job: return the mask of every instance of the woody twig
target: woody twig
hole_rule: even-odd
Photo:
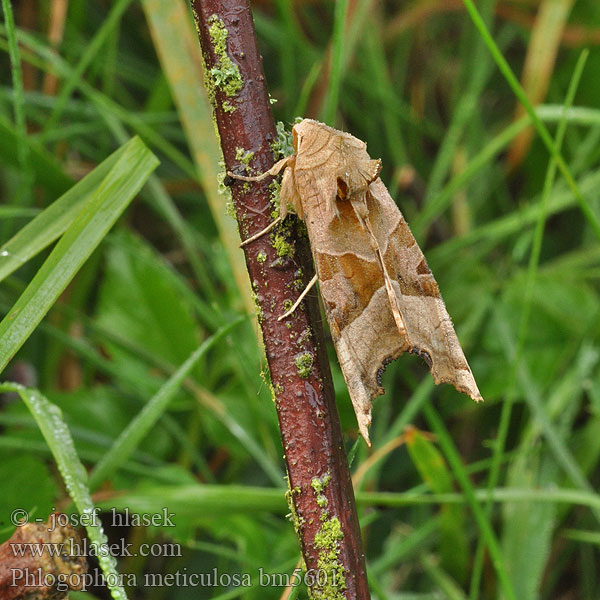
[[[70,526],[55,526],[50,521],[46,523],[31,523],[18,527],[9,540],[0,545],[0,600],[59,600],[66,597],[70,589],[82,589],[87,568],[86,556],[80,556],[77,549],[82,547],[81,538],[77,530]]]
[[[260,313],[260,321],[276,404],[290,487],[289,498],[306,568],[313,577],[307,579],[313,595],[362,600],[369,598],[362,544],[351,482],[342,439],[329,367],[325,351],[316,296],[310,293],[290,319],[278,320],[293,304],[314,274],[307,242],[297,231],[295,220],[288,218],[284,223],[244,247],[246,262]],[[274,164],[273,144],[276,134],[248,0],[192,0],[205,66],[205,81],[213,102],[215,117],[227,171],[253,176],[266,171]],[[231,187],[239,229],[244,240],[263,230],[273,221],[273,179],[257,182],[235,181]]]

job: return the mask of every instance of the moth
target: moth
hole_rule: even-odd
[[[370,445],[368,433],[373,398],[385,392],[380,384],[381,373],[389,362],[405,352],[416,354],[427,363],[436,384],[449,383],[476,401],[482,398],[457,337],[434,277],[406,221],[380,178],[381,161],[369,157],[364,142],[351,135],[310,119],[304,119],[292,128],[294,154],[279,161],[268,171],[256,177],[243,177],[229,173],[233,178],[254,181],[282,172],[280,217],[265,230],[245,241],[243,245],[250,243],[272,228],[285,217],[289,204],[306,225],[315,266],[316,275],[287,316],[295,309],[310,287],[317,280],[337,355],[349,392],[362,436]]]

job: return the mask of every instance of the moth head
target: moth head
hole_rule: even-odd
[[[310,140],[321,135],[325,132],[329,135],[330,128],[320,122],[310,119],[304,119],[292,127],[292,144],[295,151],[298,152],[299,147],[301,144],[304,137],[308,137],[310,146]]]
[[[298,152],[299,145],[307,131],[312,127],[314,127],[315,122],[309,119],[304,119],[300,122],[295,124],[292,129],[292,145],[296,153]]]

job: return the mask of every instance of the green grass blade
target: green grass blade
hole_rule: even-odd
[[[96,465],[90,476],[90,488],[93,489],[104,480],[108,478],[128,459],[139,443],[147,434],[166,410],[170,402],[179,389],[183,381],[209,349],[225,336],[234,328],[247,318],[242,316],[222,328],[202,343],[167,381],[124,430],[111,448]]]
[[[31,197],[31,169],[29,153],[29,147],[27,143],[27,134],[24,107],[25,106],[21,60],[13,14],[10,0],[2,0],[2,4],[5,22],[12,73],[12,79],[14,90],[14,98],[13,105],[17,134],[20,142],[17,146],[16,152],[23,182],[21,193],[15,200],[19,205],[28,205]]]
[[[100,28],[89,42],[86,43],[85,48],[77,64],[70,73],[68,77],[61,87],[60,92],[57,98],[50,116],[44,127],[42,134],[42,140],[45,133],[55,128],[66,105],[71,94],[77,86],[79,81],[90,64],[107,40],[109,36],[118,25],[119,21],[126,10],[132,2],[132,0],[120,0],[114,4]]]
[[[222,153],[214,134],[212,110],[205,92],[201,73],[197,66],[202,60],[196,37],[186,4],[181,0],[166,2],[154,0],[142,0],[142,6],[152,34],[156,51],[168,81],[191,153],[198,168],[194,177],[200,181],[206,196],[213,219],[216,223],[221,241],[225,248],[238,291],[247,312],[252,315],[255,309],[243,253],[239,247],[240,241],[236,223],[226,212],[227,196],[219,193],[218,182]],[[183,236],[184,242],[190,236]]]
[[[506,598],[510,600],[516,600],[512,583],[506,570],[502,553],[489,519],[477,498],[467,473],[458,453],[442,421],[429,402],[423,408],[424,415],[436,435],[438,440],[473,513],[481,534],[489,550],[499,583]]]
[[[77,79],[77,87],[84,96],[92,102],[101,117],[107,121],[112,118],[116,118],[133,129],[145,142],[164,153],[170,159],[185,173],[192,178],[196,179],[198,175],[195,167],[185,154],[163,136],[158,133],[156,129],[142,119],[133,111],[129,111],[82,79]],[[72,72],[72,67],[45,44],[23,30],[17,30],[17,38],[20,44],[34,54],[24,54],[23,59],[39,68],[62,78],[69,77]]]
[[[93,515],[95,509],[87,484],[87,474],[77,454],[70,432],[63,419],[60,409],[49,401],[36,390],[26,388],[16,383],[2,383],[0,387],[0,391],[17,393],[25,403],[34,417],[53,455],[68,492],[80,514]],[[91,519],[86,519],[86,530],[106,579],[112,596],[116,600],[128,600],[124,589],[116,583],[119,579],[116,569],[116,559],[109,553],[108,540],[100,524]]]
[[[335,125],[335,115],[337,110],[340,90],[344,67],[344,51],[346,42],[344,32],[344,26],[346,21],[348,9],[348,0],[335,0],[334,21],[332,37],[330,72],[328,90],[323,110],[323,118],[325,122],[331,125]]]
[[[444,180],[450,170],[457,149],[464,132],[477,107],[478,100],[490,71],[489,57],[482,56],[482,41],[477,39],[472,50],[471,63],[471,73],[464,92],[461,96],[453,113],[452,120],[448,127],[427,181],[427,185],[424,208],[438,195]],[[481,6],[482,13],[485,13],[485,22],[491,22],[495,0],[486,0]]]
[[[469,560],[467,538],[464,534],[466,519],[465,511],[460,507],[444,506],[439,517],[441,565],[458,581],[465,582]],[[407,429],[405,434],[407,450],[414,464],[424,481],[436,493],[453,492],[453,478],[443,457],[434,444],[415,428]]]
[[[84,205],[126,150],[126,146],[123,146],[106,159],[91,172],[26,225],[14,236],[0,247],[0,282],[28,260],[60,237],[73,221]]]
[[[564,178],[576,199],[584,216],[592,228],[596,236],[600,239],[600,221],[589,204],[584,198],[558,148],[546,127],[537,114],[515,75],[493,39],[472,0],[463,0],[465,7],[497,64],[501,72],[509,84],[513,91],[528,113],[542,141],[555,161]]]
[[[544,488],[497,488],[493,490],[481,489],[473,490],[475,500],[482,502],[490,499],[497,503],[529,503],[533,502],[540,503],[561,504],[575,506],[581,506],[596,509],[600,508],[600,498],[598,494],[571,488],[557,488],[554,484]],[[418,506],[422,505],[454,503],[459,504],[468,504],[470,501],[466,493],[454,493],[434,494],[410,491],[401,493],[379,492],[358,492],[356,501],[362,506],[374,506],[398,508],[404,506]]]
[[[126,150],[110,171],[61,239],[13,308],[0,324],[0,373],[26,340],[85,261],[102,240],[110,228],[145,182],[158,163],[157,159],[137,137],[127,144]]]
[[[146,486],[142,489],[129,491],[115,496],[105,501],[99,501],[98,506],[108,509],[113,507],[117,510],[128,508],[131,513],[145,514],[162,512],[165,506],[179,518],[191,517],[198,518],[202,517],[211,518],[215,515],[261,511],[284,515],[289,509],[285,501],[283,490],[281,489],[243,485],[212,485],[197,484],[193,485],[165,486]]]
[[[540,257],[544,230],[548,209],[548,201],[556,175],[556,160],[551,158],[548,167],[544,183],[534,235],[534,239],[529,261],[526,286],[517,338],[517,345],[512,363],[511,373],[508,384],[506,397],[502,407],[496,440],[493,448],[492,463],[488,479],[488,485],[490,489],[495,488],[499,482],[500,470],[509,429],[512,407],[516,398],[516,385],[522,354],[524,350],[538,265]],[[560,151],[567,123],[565,114],[572,103],[581,77],[588,53],[584,52],[580,57],[573,74],[566,97],[562,120],[560,121],[556,137],[556,146]],[[471,600],[478,596],[479,584],[483,570],[483,546],[481,541],[477,549],[470,594]],[[573,471],[573,461],[569,461],[567,456],[566,462],[567,468]],[[574,476],[580,480],[583,476],[576,468]],[[563,447],[553,438],[555,447]],[[487,509],[489,514],[491,507],[491,503]],[[542,410],[536,403],[536,409]],[[546,419],[544,424],[548,430]],[[552,430],[549,435],[554,435]],[[561,456],[566,454],[561,452]]]
[[[54,157],[29,137],[23,141],[15,128],[0,116],[0,158],[4,164],[19,168],[18,149],[20,144],[26,144],[29,149],[29,156],[33,175],[36,183],[45,188],[52,197],[62,194],[72,186],[74,182],[63,170]]]

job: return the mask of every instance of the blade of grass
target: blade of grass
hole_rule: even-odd
[[[588,481],[574,457],[561,437],[549,417],[543,402],[541,394],[533,381],[525,363],[517,363],[517,376],[523,390],[524,398],[530,410],[535,416],[537,423],[542,431],[555,459],[575,485],[583,491],[594,492],[593,486]],[[513,361],[516,343],[512,338],[505,319],[497,318],[497,325],[498,331],[507,355],[507,360]],[[596,519],[600,522],[600,512],[595,508],[594,513]]]
[[[0,324],[0,373],[7,364],[42,319],[49,309],[108,231],[159,163],[139,138],[133,138],[127,145],[127,149],[113,167],[63,236],[27,288]]]
[[[491,62],[488,57],[482,57],[483,43],[480,38],[474,41],[474,46],[471,50],[471,62],[470,77],[453,113],[451,122],[448,127],[427,181],[427,186],[423,209],[427,207],[439,192],[443,182],[451,167],[453,159],[464,130],[477,106],[477,102],[485,83],[491,71]],[[497,0],[485,0],[480,6],[484,22],[488,23],[492,21],[494,6]]]
[[[429,402],[423,406],[423,414],[432,428],[456,478],[460,485],[477,523],[480,533],[488,547],[494,568],[498,577],[500,586],[506,598],[510,600],[516,600],[511,581],[505,567],[503,556],[489,519],[477,498],[467,473],[456,449],[441,419]]]
[[[204,509],[246,511],[250,508],[284,514],[289,510],[284,500],[281,488],[227,485],[185,484],[170,489],[159,484],[145,487],[138,490],[125,491],[97,503],[101,507],[124,506],[130,505],[131,512],[149,512],[155,502],[171,502],[165,498],[167,494],[178,505],[171,507],[178,513],[196,516]],[[543,489],[498,488],[493,490],[471,488],[472,498],[466,493],[446,493],[442,494],[403,492],[358,492],[356,501],[362,506],[397,508],[408,506],[419,506],[449,504],[470,504],[474,500],[477,504],[491,498],[497,503],[516,502],[525,502],[554,503],[588,507],[600,508],[600,499],[598,495],[571,488],[558,488],[551,486]],[[417,540],[407,540],[412,548],[416,547],[439,526],[435,524],[422,528]],[[387,556],[381,558],[382,566],[377,568],[377,572],[383,573],[388,567]],[[408,550],[402,550],[402,556],[409,554]],[[5,383],[0,386],[11,386],[16,384]],[[455,458],[460,462],[457,453]]]
[[[457,580],[464,583],[466,578],[469,559],[469,552],[465,532],[466,514],[462,507],[443,506],[438,519],[440,535],[440,555],[442,567],[452,575]],[[416,427],[407,428],[405,435],[406,446],[412,461],[424,481],[432,491],[439,493],[453,492],[453,478],[443,457],[432,441],[428,439]]]
[[[536,105],[543,101],[546,95],[554,69],[556,59],[560,45],[562,34],[575,0],[542,0],[537,10],[537,14],[532,28],[522,73],[522,86],[532,105]],[[507,156],[507,164],[511,170],[521,163],[529,148],[534,133],[529,127],[522,132],[512,143]],[[518,104],[515,113],[515,119],[520,118],[525,111],[522,105]]]
[[[332,33],[332,49],[331,56],[329,84],[322,114],[325,122],[332,125],[335,123],[335,116],[337,109],[341,83],[343,75],[345,42],[344,27],[346,21],[348,10],[348,0],[335,0],[333,32]]]
[[[165,383],[123,431],[110,449],[96,465],[90,476],[89,485],[93,491],[101,482],[108,478],[128,459],[139,443],[148,433],[167,409],[170,402],[179,389],[184,380],[208,350],[248,317],[242,316],[222,328],[201,344]]]
[[[218,183],[222,154],[214,133],[212,112],[202,80],[202,57],[186,4],[180,0],[165,3],[159,0],[143,0],[142,5],[153,39],[155,48],[164,70],[182,123],[188,144],[195,162],[199,168],[195,177],[203,188],[222,243],[225,248],[239,295],[243,300],[246,312],[254,315],[255,309],[243,253],[239,246],[239,236],[235,221],[226,212],[226,201],[228,196],[220,193]],[[186,241],[189,235],[185,235],[182,240]],[[220,303],[215,299],[215,306]]]
[[[241,485],[215,485],[193,484],[191,485],[165,486],[145,486],[138,490],[129,490],[97,503],[101,508],[121,510],[127,508],[133,513],[145,514],[163,511],[163,506],[168,506],[170,511],[178,517],[212,518],[213,515],[241,513],[253,513],[257,511],[270,512],[284,516],[288,509],[282,489]]]
[[[591,531],[570,529],[567,529],[562,532],[563,537],[573,540],[581,542],[595,545],[600,546],[600,532],[595,531]]]
[[[36,217],[39,213],[39,209],[31,207],[32,208],[24,208],[12,206],[0,206],[0,219],[25,218]]]
[[[43,129],[41,136],[42,142],[44,139],[44,134],[55,128],[68,101],[70,96],[82,78],[86,70],[108,39],[110,35],[118,25],[124,13],[133,0],[118,0],[112,7],[109,13],[92,39],[87,42],[84,47],[85,48],[77,64],[72,70],[62,85],[54,107]]]
[[[0,282],[32,257],[55,241],[71,224],[91,195],[95,192],[102,181],[127,149],[125,145],[114,152],[91,172],[26,225],[14,236],[0,247]]]
[[[199,176],[195,167],[185,155],[175,145],[159,134],[157,130],[140,117],[134,111],[129,111],[82,79],[78,79],[77,87],[85,97],[91,100],[100,116],[104,119],[111,117],[118,119],[133,129],[146,142],[162,152],[190,177],[195,179]],[[18,29],[17,38],[22,47],[34,53],[23,53],[23,59],[42,70],[50,72],[63,78],[69,77],[73,68],[64,60],[53,52],[50,47],[26,32]],[[1,33],[5,30],[0,28]],[[0,47],[4,47],[1,42]]]
[[[554,158],[559,169],[577,201],[584,216],[592,228],[596,237],[600,238],[600,221],[582,194],[559,150],[553,140],[548,130],[537,114],[504,57],[493,39],[472,0],[462,0],[469,14],[502,73],[520,102],[522,103],[530,117],[535,128],[550,154]]]
[[[8,391],[17,393],[27,406],[34,417],[53,455],[68,492],[80,514],[94,515],[95,508],[87,484],[87,474],[76,452],[70,432],[63,419],[60,409],[36,390],[26,388],[16,383],[0,383],[0,391]],[[84,524],[96,556],[106,578],[107,585],[114,600],[128,600],[124,588],[118,584],[119,578],[116,568],[116,559],[110,554],[107,538],[101,526],[96,519],[86,519]]]
[[[30,204],[31,198],[32,171],[27,140],[26,122],[24,109],[25,105],[20,53],[17,39],[13,13],[10,0],[2,0],[2,5],[5,22],[14,92],[13,108],[17,134],[19,141],[16,151],[21,174],[22,185],[20,187],[20,194],[13,200],[19,205],[26,206]]]
[[[528,266],[527,278],[517,338],[517,344],[511,365],[511,372],[501,413],[497,436],[493,447],[492,462],[488,479],[489,489],[497,487],[500,474],[500,469],[506,444],[513,405],[516,399],[518,371],[525,346],[525,341],[528,328],[537,271],[540,258],[547,212],[548,200],[555,180],[556,170],[556,159],[551,157],[547,170],[534,233],[534,238]],[[473,600],[478,597],[480,582],[483,570],[483,559],[484,547],[481,540],[477,548],[471,583],[470,599]],[[565,109],[571,106],[588,56],[588,52],[583,52],[580,57],[573,73],[565,101]],[[567,122],[564,117],[559,124],[556,136],[556,148],[560,150],[566,129]],[[577,479],[581,482],[583,475],[579,473],[578,469],[574,470],[572,462],[567,460],[566,464]],[[491,514],[491,504],[486,507],[487,515]],[[554,443],[555,449],[557,445],[556,439]]]
[[[571,488],[557,488],[553,485],[543,489],[537,488],[497,488],[493,490],[481,489],[472,490],[475,498],[479,503],[491,499],[498,503],[515,502],[525,502],[554,503],[583,506],[595,509],[600,508],[600,498],[597,494]],[[437,494],[406,492],[401,493],[379,492],[360,492],[357,496],[357,500],[361,506],[399,507],[450,503],[469,504],[471,501],[466,493],[453,493]]]
[[[42,331],[55,338],[103,374],[112,377],[124,393],[145,402],[148,396],[156,394],[159,383],[155,380],[140,379],[119,368],[114,362],[106,358],[94,347],[82,338],[74,338],[46,322],[42,322],[39,326]],[[264,446],[258,443],[243,424],[228,412],[224,404],[207,390],[194,384],[190,379],[183,384],[205,410],[209,410],[240,443],[243,448],[255,459],[275,486],[283,486],[284,482],[279,464],[269,456]],[[121,345],[126,349],[134,352],[146,361],[151,369],[159,369],[171,374],[175,372],[175,368],[153,355],[146,352],[144,348],[134,347],[127,340],[117,339],[109,332],[100,332],[99,339],[102,344],[108,341]],[[169,418],[166,414],[163,419]]]

